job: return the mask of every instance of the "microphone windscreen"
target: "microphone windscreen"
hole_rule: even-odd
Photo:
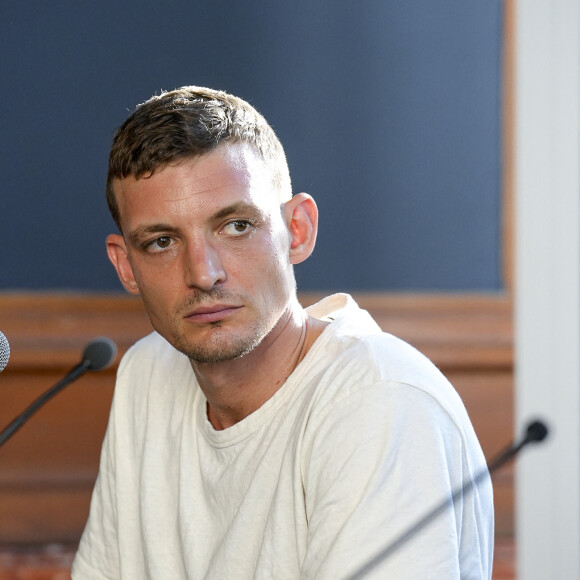
[[[0,331],[0,372],[2,372],[8,363],[10,355],[10,347],[7,339],[4,334]]]
[[[83,353],[83,363],[88,370],[93,371],[99,371],[109,366],[115,358],[117,351],[116,343],[107,337],[100,337],[94,339],[88,343]]]
[[[526,438],[530,441],[535,442],[539,442],[544,440],[548,434],[548,429],[546,425],[542,421],[536,420],[528,425],[527,430],[527,434]]]

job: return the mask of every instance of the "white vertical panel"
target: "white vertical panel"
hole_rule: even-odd
[[[545,417],[552,430],[550,438],[543,446],[529,450],[517,462],[516,512],[518,573],[519,580],[580,580],[580,120],[580,0],[519,0],[516,9],[516,384],[516,423],[519,433],[528,417]]]

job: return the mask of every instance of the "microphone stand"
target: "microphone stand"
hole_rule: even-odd
[[[85,348],[81,361],[67,373],[67,375],[40,396],[9,424],[0,432],[0,447],[39,409],[47,402],[69,384],[82,376],[88,371],[98,371],[108,366],[113,360],[116,354],[116,346],[113,341],[105,337],[101,337],[92,340]]]
[[[490,463],[473,477],[459,487],[448,497],[408,528],[398,537],[345,580],[356,580],[362,578],[382,562],[388,558],[440,515],[455,504],[458,499],[478,485],[481,481],[518,454],[525,445],[534,442],[539,442],[545,439],[548,433],[547,427],[540,421],[534,421],[528,425],[525,436],[519,443],[511,445],[502,452]]]
[[[80,377],[89,370],[90,361],[83,361],[79,363],[62,379],[52,387],[41,395],[18,416],[0,432],[0,447],[41,407],[69,384]]]

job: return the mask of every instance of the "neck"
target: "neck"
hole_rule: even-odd
[[[213,427],[220,430],[229,427],[245,418],[259,408],[278,391],[304,357],[316,339],[322,332],[327,323],[308,317],[300,305],[296,303],[288,308],[272,330],[255,349],[242,357],[218,363],[201,363],[190,361],[200,386],[208,402],[208,417]]]

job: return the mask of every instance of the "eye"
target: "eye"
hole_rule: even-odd
[[[223,230],[226,234],[234,236],[239,236],[244,234],[248,232],[252,225],[250,221],[244,220],[235,220],[226,224]]]
[[[169,247],[172,243],[172,238],[168,236],[161,236],[146,243],[145,246],[148,251],[157,252],[165,249]]]

